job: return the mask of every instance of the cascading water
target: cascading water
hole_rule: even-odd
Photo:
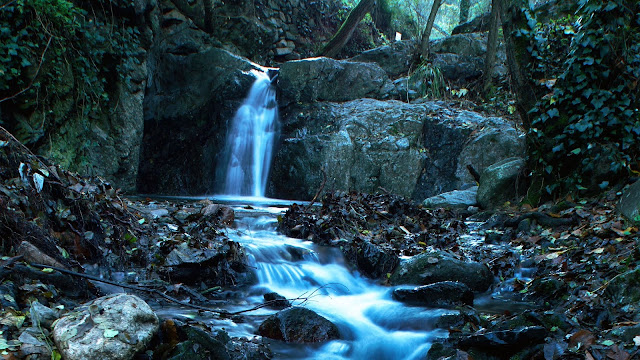
[[[271,344],[277,359],[365,359],[404,360],[423,359],[435,337],[447,337],[447,331],[436,328],[435,324],[442,315],[458,313],[452,310],[418,308],[407,306],[392,299],[391,293],[393,289],[379,285],[349,270],[340,251],[334,248],[321,247],[308,241],[288,238],[275,232],[276,216],[281,214],[282,208],[263,208],[255,206],[250,209],[236,207],[236,229],[228,233],[229,237],[243,245],[250,257],[258,282],[248,293],[244,303],[230,307],[230,311],[237,311],[263,302],[262,293],[275,292],[288,298],[308,298],[293,304],[306,307],[327,318],[338,326],[343,339],[322,344],[305,346],[275,342]],[[252,336],[265,316],[276,311],[266,309],[252,313],[257,322],[248,327],[250,321],[237,328],[236,336]],[[226,324],[226,329],[233,333],[233,329]]]
[[[235,115],[227,140],[225,151],[226,158],[224,163],[226,174],[223,191],[225,195],[264,197],[275,142],[278,135],[278,112],[275,86],[268,73],[252,70],[256,79],[242,105]]]

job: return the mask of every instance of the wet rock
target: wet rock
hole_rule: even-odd
[[[142,300],[134,295],[116,294],[99,298],[83,305],[59,319],[56,323],[53,330],[53,338],[64,359],[71,360],[88,360],[129,359],[137,352],[145,348],[147,344],[158,329],[158,318],[148,305]]]
[[[604,293],[617,304],[621,306],[638,303],[640,300],[640,268],[635,269],[617,276],[610,281]]]
[[[475,186],[465,190],[456,190],[437,195],[426,199],[422,202],[424,206],[430,208],[438,208],[461,209],[466,209],[470,206],[474,206],[478,203],[476,199],[478,186]]]
[[[477,198],[480,206],[484,208],[491,208],[502,205],[506,201],[512,199],[516,194],[517,179],[526,162],[521,158],[508,158],[490,166],[482,173],[478,190]]]
[[[391,276],[390,279],[392,285],[410,284],[417,285],[426,285],[444,281],[457,281],[466,285],[472,290],[478,292],[486,291],[493,283],[493,276],[488,268],[484,265],[476,262],[466,261],[451,258],[442,253],[434,252],[426,252],[407,259],[403,259]]]
[[[394,88],[385,71],[375,63],[364,63],[330,59],[331,58],[313,58],[286,62],[280,67],[279,86],[282,92],[282,106],[292,102],[335,101],[348,101],[363,98],[386,98]]]
[[[185,339],[176,345],[168,359],[169,360],[209,359],[224,360],[230,360],[231,358],[225,345],[229,340],[228,336],[225,332],[220,332],[215,337],[206,332],[191,326],[183,326],[181,329],[181,336]]]
[[[392,251],[386,251],[368,241],[356,241],[356,244],[351,246],[344,246],[344,252],[346,257],[350,263],[355,264],[359,271],[364,275],[370,278],[377,279],[381,278],[387,274],[392,272],[399,262],[398,256]]]
[[[547,329],[537,326],[532,326],[513,330],[508,330],[490,331],[461,337],[459,341],[459,346],[465,349],[474,348],[493,353],[498,353],[502,352],[511,354],[522,350],[526,347],[542,343],[547,335]]]
[[[396,300],[413,305],[432,307],[453,307],[463,305],[473,305],[474,294],[464,283],[449,281],[444,281],[409,289],[397,289],[393,291],[393,296]]]
[[[618,211],[631,221],[635,223],[640,224],[640,181],[637,181],[625,189],[619,202],[617,206]]]
[[[267,293],[263,295],[264,301],[270,305],[266,306],[273,309],[277,309],[281,310],[287,308],[291,306],[291,303],[283,296],[274,292],[270,292],[272,293]]]
[[[406,40],[404,41],[396,41],[388,45],[365,51],[358,55],[350,59],[350,61],[359,62],[370,62],[377,63],[391,77],[395,77],[404,73],[407,73],[410,67],[416,44],[415,40]]]
[[[279,312],[266,319],[260,326],[258,330],[259,335],[273,339],[293,343],[312,343],[328,341],[341,338],[337,326],[325,318],[306,308],[294,307]]]

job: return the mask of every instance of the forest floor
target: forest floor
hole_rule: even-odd
[[[412,256],[434,247],[458,258],[487,264],[498,280],[489,296],[515,305],[510,307],[482,306],[461,309],[466,316],[449,326],[450,340],[445,345],[456,351],[452,356],[458,359],[504,358],[511,349],[515,329],[534,326],[545,330],[544,342],[524,346],[516,344],[520,358],[545,359],[600,359],[627,360],[640,356],[640,270],[635,271],[640,263],[638,228],[627,225],[614,209],[620,192],[611,192],[594,199],[565,199],[555,204],[546,204],[537,208],[508,206],[497,211],[475,214],[425,209],[399,197],[387,194],[334,193],[325,195],[320,206],[293,206],[280,221],[281,230],[289,235],[347,249],[349,244],[367,240],[393,256]],[[0,137],[0,292],[0,350],[5,359],[20,358],[18,335],[29,323],[29,304],[35,300],[62,313],[104,293],[104,289],[87,280],[87,275],[102,279],[116,279],[114,286],[130,284],[134,292],[151,302],[165,302],[160,293],[189,305],[209,307],[220,316],[232,316],[214,309],[222,300],[224,291],[249,282],[243,249],[226,238],[223,229],[233,223],[233,210],[209,201],[191,202],[160,202],[147,199],[127,199],[102,180],[85,178],[66,172],[34,155],[9,135],[2,133]],[[462,346],[472,335],[488,346],[482,348]],[[469,244],[469,232],[483,241]],[[386,272],[372,271],[384,283]],[[178,250],[181,260],[168,261]],[[156,344],[158,353],[171,351]],[[515,277],[527,268],[529,274]]]

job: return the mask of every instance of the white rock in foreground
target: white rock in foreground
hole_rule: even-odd
[[[102,297],[81,306],[57,321],[54,326],[53,335],[54,340],[64,360],[90,360],[131,359],[135,353],[144,349],[158,329],[159,322],[157,317],[148,304],[136,296],[125,294],[115,294]]]

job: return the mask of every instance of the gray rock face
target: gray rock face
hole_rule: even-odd
[[[396,41],[388,45],[369,50],[366,51],[350,59],[350,61],[359,62],[371,62],[376,63],[391,77],[395,77],[404,73],[407,73],[410,67],[413,54],[416,47],[416,42],[412,40],[406,40],[404,41]]]
[[[635,223],[640,223],[640,181],[636,181],[635,183],[631,185],[624,191],[620,201],[617,206],[618,211],[631,221]]]
[[[485,265],[475,262],[467,262],[449,257],[443,253],[434,252],[430,253],[423,253],[401,261],[399,265],[393,273],[390,279],[392,285],[412,284],[413,285],[426,285],[444,281],[456,281],[464,284],[474,291],[481,292],[486,291],[493,283],[493,276],[490,271]]]
[[[487,49],[486,38],[486,34],[476,33],[472,33],[468,34],[459,34],[439,39],[431,42],[431,51],[435,53],[451,53],[464,56],[481,57],[485,56]]]
[[[322,182],[321,167],[327,174],[326,190],[355,190],[365,192],[376,192],[382,187],[393,193],[410,197],[419,178],[424,155],[420,152],[420,137],[424,115],[429,105],[412,105],[395,101],[382,102],[370,99],[362,99],[341,104],[335,103],[311,104],[298,109],[292,109],[284,120],[287,134],[274,162],[271,181],[274,195],[281,198],[310,199]]]
[[[336,325],[311,310],[304,308],[295,307],[283,310],[269,317],[259,326],[258,333],[262,336],[291,343],[312,343],[328,341],[329,340],[340,339],[340,334]]]
[[[490,208],[501,205],[506,201],[512,198],[516,193],[516,188],[517,178],[525,164],[524,158],[508,158],[490,166],[482,173],[480,180],[477,197],[479,205],[484,208]]]
[[[283,64],[280,69],[279,84],[282,94],[281,106],[293,102],[336,101],[346,101],[363,98],[376,98],[380,99],[389,97],[389,93],[395,89],[384,70],[375,63],[364,63],[330,59],[331,58],[312,58],[295,61],[290,61]]]
[[[464,283],[449,281],[444,281],[409,289],[397,289],[393,291],[393,298],[402,302],[414,305],[432,307],[452,307],[462,305],[473,305],[474,294]]]
[[[434,196],[428,198],[423,201],[423,205],[429,208],[438,208],[461,209],[465,209],[470,206],[474,206],[478,203],[476,198],[478,186],[473,187],[465,190],[456,190],[444,193]]]
[[[158,318],[148,305],[142,300],[136,296],[124,294],[116,294],[103,297],[87,303],[58,320],[53,329],[53,338],[64,359],[71,360],[112,360],[129,359],[137,352],[145,348],[147,344],[158,329]]]
[[[621,306],[638,303],[640,300],[640,268],[636,268],[612,279],[606,289],[605,294],[611,299]]]
[[[323,181],[322,167],[327,175],[325,191],[334,190],[376,192],[381,187],[391,192],[416,199],[421,199],[457,189],[473,181],[468,180],[466,165],[470,164],[477,169],[484,169],[486,158],[510,157],[514,154],[494,150],[496,144],[508,143],[512,140],[502,140],[502,136],[517,136],[518,132],[505,121],[498,118],[487,118],[473,112],[448,109],[442,103],[432,102],[409,104],[397,101],[381,101],[370,99],[363,99],[342,103],[322,103],[304,104],[288,107],[283,115],[283,141],[274,161],[270,183],[270,196],[292,199],[311,199]],[[495,141],[476,140],[491,129],[496,129]],[[524,151],[524,143],[521,148],[513,147],[511,151]],[[495,154],[495,156],[484,156],[475,153]]]

